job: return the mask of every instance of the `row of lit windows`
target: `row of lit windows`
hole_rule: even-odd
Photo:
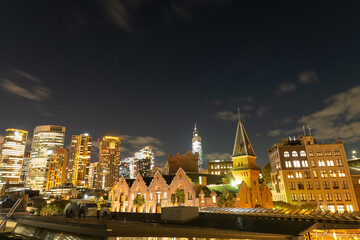
[[[220,175],[222,173],[219,171],[211,171],[211,174],[216,175]]]
[[[297,184],[294,182],[289,182],[289,186],[290,190],[305,190],[305,186],[303,182],[298,182]],[[314,188],[313,183],[311,182],[306,182],[306,189],[309,190],[313,190]],[[339,182],[335,181],[333,181],[332,184],[332,189],[340,189],[339,184]],[[323,189],[330,189],[330,183],[326,181],[324,181],[323,184]],[[346,181],[342,181],[341,184],[342,189],[348,189],[348,184]],[[315,189],[319,190],[321,189],[320,182],[315,182]],[[297,185],[297,189],[296,187]]]
[[[292,201],[296,201],[300,200],[301,201],[305,201],[309,200],[310,201],[315,201],[315,194],[311,193],[308,194],[308,199],[307,199],[307,195],[304,193],[300,193],[299,195],[296,193],[292,193],[291,196]],[[342,197],[340,193],[334,193],[334,197],[333,199],[333,194],[329,193],[325,193],[325,197],[326,201],[333,201],[335,198],[335,201],[342,201]],[[351,201],[350,194],[348,193],[344,193],[343,196],[345,201]],[[323,201],[323,196],[320,192],[318,195],[318,201]]]
[[[293,157],[297,157],[299,156],[297,151],[292,151],[291,156]],[[306,152],[302,150],[301,152],[300,150],[300,156],[302,157],[306,157]],[[290,157],[290,153],[287,151],[284,152],[284,157]]]
[[[338,176],[339,177],[345,177],[345,171],[343,170],[338,170],[338,174],[337,175],[335,170],[329,170],[328,173],[325,169],[324,171],[319,171],[320,174],[319,174],[321,178],[326,178],[330,177],[334,178]],[[290,178],[303,178],[303,174],[304,176],[304,178],[311,178],[310,172],[308,171],[300,172],[302,171],[294,171],[296,172],[289,171],[287,177]],[[314,178],[318,178],[318,173],[317,171],[313,171],[313,174]]]
[[[221,165],[215,165],[217,166],[211,165],[210,168],[213,169],[229,169],[233,166],[230,164],[228,164],[224,166],[224,165],[219,166]]]
[[[325,152],[325,156],[332,156],[332,152],[330,150],[326,150]],[[292,157],[297,157],[299,156],[297,151],[292,151],[291,154]],[[306,153],[303,149],[301,152],[300,150],[300,156],[302,157],[306,157]],[[317,151],[316,154],[317,157],[323,156],[323,152],[321,151]],[[335,150],[334,152],[334,156],[340,156],[340,152],[339,150]],[[284,157],[290,157],[290,153],[287,151],[284,152]],[[314,156],[314,153],[311,151],[309,151],[309,156]]]
[[[300,160],[295,160],[293,161],[285,161],[285,167],[288,168],[293,168],[291,167],[297,168],[304,167],[308,167],[308,161],[306,160],[298,161]]]

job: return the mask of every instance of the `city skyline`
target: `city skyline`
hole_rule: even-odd
[[[268,161],[267,150],[275,142],[284,137],[298,137],[302,132],[302,126],[310,125],[314,136],[321,142],[337,139],[344,141],[347,154],[350,158],[352,149],[360,152],[360,92],[358,64],[360,34],[355,31],[359,17],[356,11],[359,3],[355,2],[344,4],[333,1],[323,4],[311,2],[274,4],[267,2],[261,5],[250,2],[244,3],[237,1],[185,1],[177,4],[150,2],[115,1],[104,1],[70,2],[61,6],[51,2],[39,4],[22,0],[21,4],[2,3],[1,27],[4,38],[0,39],[0,101],[4,103],[0,123],[1,136],[8,127],[31,131],[36,125],[53,124],[67,127],[66,148],[69,144],[71,135],[88,132],[95,140],[107,135],[121,136],[130,153],[147,145],[151,145],[160,163],[165,163],[168,154],[190,151],[193,122],[197,121],[201,127],[205,161],[230,157],[232,150],[233,128],[236,124],[236,110],[239,106],[258,159],[258,164],[262,166]],[[111,117],[104,117],[111,112]]]

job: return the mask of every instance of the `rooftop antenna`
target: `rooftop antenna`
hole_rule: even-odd
[[[304,136],[306,136],[305,127],[306,126],[302,125]]]
[[[239,122],[241,122],[240,113],[240,108],[238,106],[238,116]]]
[[[310,137],[312,134],[311,133],[311,129],[309,125],[308,124],[308,129]]]
[[[194,131],[197,131],[197,121],[195,122]]]

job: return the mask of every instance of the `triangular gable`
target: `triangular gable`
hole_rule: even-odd
[[[233,157],[250,155],[251,156],[256,156],[252,147],[249,139],[246,132],[244,127],[240,120],[241,119],[239,119],[234,145],[233,153]]]

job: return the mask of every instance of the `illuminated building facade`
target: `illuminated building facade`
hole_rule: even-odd
[[[35,127],[34,132],[31,150],[30,157],[30,161],[28,165],[27,175],[26,182],[27,186],[34,190],[40,190],[40,192],[44,191],[46,186],[47,174],[47,169],[50,158],[49,157],[49,150],[56,148],[63,148],[64,144],[65,132],[66,128],[62,126],[48,125],[44,125]]]
[[[135,177],[134,170],[134,157],[128,157],[130,158],[125,158],[121,160],[120,165],[119,174],[120,176],[124,176],[126,178],[134,179]]]
[[[86,133],[78,135],[73,135],[71,141],[70,155],[69,160],[67,178],[68,178],[67,182],[72,182],[73,186],[80,186],[87,187],[88,183],[89,168],[90,162],[92,143],[92,137]]]
[[[225,175],[233,170],[233,162],[230,160],[213,160],[208,162],[208,173],[214,175]]]
[[[99,163],[97,162],[93,163],[90,163],[89,167],[88,182],[88,188],[93,189],[95,188],[97,180],[98,174],[98,169]]]
[[[49,160],[48,164],[47,177],[45,190],[48,190],[53,187],[57,187],[64,183],[65,183],[66,174],[66,170],[68,155],[68,150],[63,148],[56,148],[49,150]]]
[[[25,183],[26,181],[27,170],[30,159],[30,152],[25,152],[24,158],[21,171],[20,179],[20,183]]]
[[[105,136],[100,143],[99,162],[99,168],[97,184],[96,188],[99,189],[108,190],[113,184],[115,182],[119,180],[120,155],[121,149],[121,140],[119,137]]]
[[[19,183],[23,161],[24,160],[25,150],[28,132],[23,130],[15,129],[6,129],[3,145],[1,152],[0,171],[0,189],[7,181],[11,184],[15,184]]]
[[[195,123],[193,134],[192,143],[192,152],[195,153],[193,154],[198,153],[198,168],[199,170],[204,169],[203,156],[202,145],[202,141],[200,136],[199,135],[197,128],[197,124]]]
[[[232,156],[233,168],[232,174],[234,178],[234,182],[232,184],[240,185],[239,191],[236,195],[237,200],[236,207],[247,208],[252,208],[260,206],[266,208],[273,208],[273,205],[271,192],[264,182],[261,185],[259,182],[260,168],[256,164],[256,156],[253,149],[244,127],[241,121],[239,112],[239,118],[235,140],[233,152]]]
[[[169,174],[175,174],[179,168],[181,168],[186,172],[198,172],[198,157],[199,153],[198,152],[194,153],[191,152],[193,151],[188,151],[187,153],[182,155],[183,154],[178,153],[174,156],[170,155],[168,155],[168,164]]]
[[[307,203],[311,203],[321,209],[340,212],[349,211],[358,211],[358,206],[354,190],[346,157],[343,143],[339,142],[327,144],[317,144],[312,135],[308,136],[303,135],[298,139],[285,139],[280,143],[276,144],[268,151],[271,167],[271,177],[273,188],[273,195],[274,201],[284,201],[292,204],[299,205]]]
[[[151,146],[144,146],[146,147],[134,153],[134,177],[135,177],[139,174],[145,177],[149,177],[153,175],[154,173],[153,171],[155,167],[155,157],[154,153],[150,147]]]

